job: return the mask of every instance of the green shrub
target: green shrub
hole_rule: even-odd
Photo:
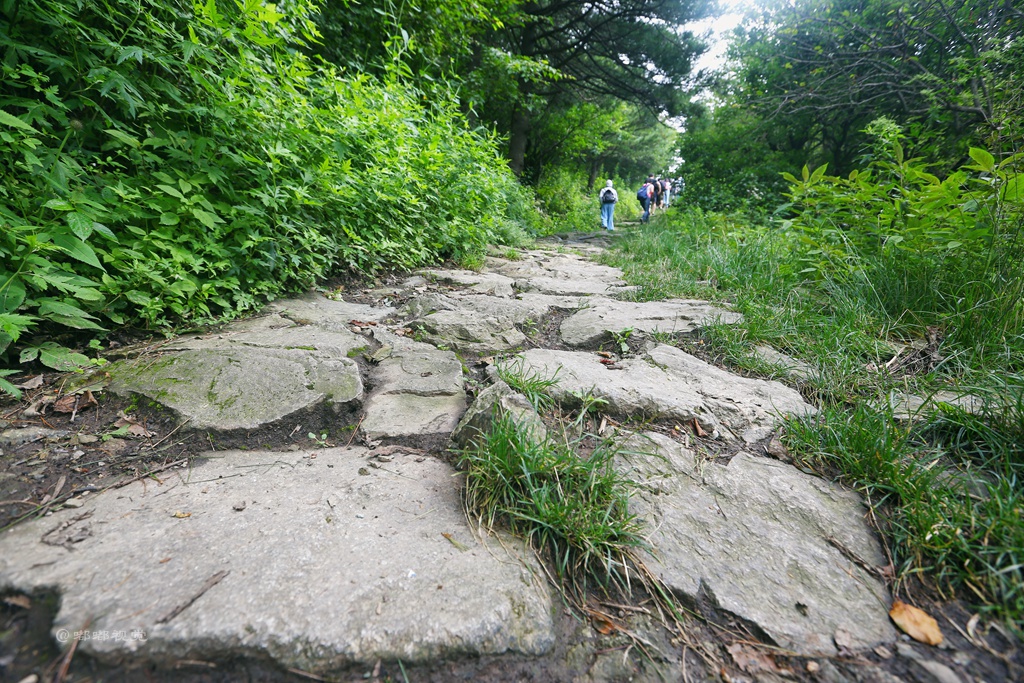
[[[286,15],[258,0],[240,2],[35,0],[4,5],[10,29],[0,37],[4,54],[0,94],[0,357],[27,333],[73,329],[94,335],[109,324],[157,327],[238,314],[274,297],[307,288],[317,279],[341,269],[368,272],[387,267],[410,268],[443,258],[478,260],[488,242],[520,242],[531,225],[532,200],[506,168],[493,139],[467,128],[453,99],[430,102],[404,78],[400,62],[385,80],[342,74],[294,49],[315,38],[312,0],[289,2]]]

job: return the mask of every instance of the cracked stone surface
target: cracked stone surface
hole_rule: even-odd
[[[374,335],[382,344],[377,375],[378,384],[368,399],[362,429],[370,440],[409,437],[427,440],[438,437],[446,437],[453,431],[466,408],[467,402],[463,384],[462,364],[453,352],[440,350],[428,344],[420,343],[382,331],[375,331]]]
[[[725,465],[714,462],[699,462],[691,451],[663,435],[650,433],[631,438],[618,464],[640,488],[631,499],[630,509],[647,521],[654,554],[648,565],[672,590],[694,599],[704,596],[720,608],[753,623],[781,647],[806,655],[836,655],[836,639],[862,649],[894,641],[896,633],[888,618],[890,599],[879,572],[888,563],[865,518],[867,511],[858,494],[803,473],[790,465],[740,452]]]
[[[143,362],[123,361],[110,366],[107,371],[112,377],[108,390],[121,395],[140,394],[174,411],[193,428],[226,431],[257,428],[277,422],[297,412],[313,408],[326,402],[337,410],[360,402],[363,396],[363,387],[358,367],[351,359],[314,349],[253,347],[240,344],[233,348],[195,348],[172,352],[157,358],[147,358]]]
[[[785,464],[745,452],[775,431],[781,416],[813,413],[796,391],[778,382],[739,377],[650,338],[641,354],[616,360],[590,352],[627,327],[641,335],[687,333],[714,320],[737,322],[740,315],[701,301],[626,302],[612,297],[630,291],[620,271],[579,256],[537,249],[512,260],[490,256],[480,272],[433,269],[353,294],[359,303],[313,293],[268,305],[265,314],[165,344],[155,352],[109,365],[111,391],[148,396],[204,430],[249,430],[309,410],[328,417],[332,435],[353,429],[351,449],[218,452],[187,468],[85,498],[0,536],[0,590],[56,590],[62,597],[52,632],[78,629],[91,618],[93,629],[146,633],[142,639],[81,641],[80,650],[106,661],[171,663],[178,659],[254,658],[326,676],[352,663],[468,661],[485,655],[556,656],[557,610],[536,555],[513,538],[480,539],[462,511],[460,476],[447,464],[449,443],[463,448],[503,412],[526,424],[537,439],[545,438],[546,426],[525,398],[474,359],[540,342],[522,333],[558,313],[560,342],[577,350],[530,349],[522,353],[522,373],[558,378],[553,397],[570,406],[585,391],[607,400],[601,411],[620,418],[694,420],[732,456],[729,462],[708,460],[657,434],[636,436],[618,463],[639,486],[629,505],[645,520],[655,555],[648,564],[678,594],[701,600],[750,623],[776,645],[804,654],[836,654],[838,641],[865,648],[894,638],[886,613],[889,595],[877,576],[885,563],[856,494]],[[632,676],[619,652],[595,653],[596,635],[571,646],[581,682]],[[584,250],[597,254],[610,238],[600,234]],[[11,443],[30,434],[3,432]]]
[[[62,600],[51,632],[82,629],[145,633],[145,637],[81,641],[78,649],[108,662],[134,657],[159,663],[179,658],[255,656],[314,672],[353,662],[372,664],[379,658],[416,662],[437,658],[506,653],[543,654],[554,644],[551,597],[533,555],[515,543],[480,540],[467,524],[451,467],[436,459],[399,454],[376,468],[369,450],[336,448],[317,452],[315,460],[302,452],[218,452],[195,468],[162,474],[163,484],[138,482],[87,500],[83,507],[21,525],[0,538],[0,590],[58,590]],[[225,571],[220,580],[199,595],[205,584]]]
[[[551,391],[557,399],[571,404],[576,393],[590,392],[608,402],[605,408],[610,414],[637,418],[658,417],[684,422],[695,419],[713,438],[740,439],[751,443],[769,435],[775,427],[780,415],[809,413],[815,411],[796,391],[776,382],[738,377],[672,347],[661,345],[653,348],[646,358],[637,357],[619,361],[614,369],[601,363],[602,358],[594,353],[535,349],[522,353],[525,374],[534,373],[546,378],[554,377],[559,381]]]
[[[598,348],[601,344],[612,340],[614,334],[628,329],[649,334],[655,332],[677,335],[688,334],[714,321],[731,324],[742,320],[742,315],[711,305],[707,302],[692,300],[676,300],[653,302],[628,302],[605,299],[592,299],[589,305],[566,319],[561,325],[560,335],[565,344],[575,347]]]

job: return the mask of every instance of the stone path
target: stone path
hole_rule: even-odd
[[[768,642],[801,655],[833,655],[892,642],[896,635],[886,615],[891,600],[880,577],[887,562],[869,526],[859,496],[763,454],[781,415],[814,412],[795,390],[780,383],[735,376],[664,343],[714,321],[734,323],[740,316],[702,301],[631,302],[620,272],[575,254],[538,250],[521,253],[517,261],[490,257],[482,271],[426,270],[395,286],[352,293],[348,301],[315,294],[273,304],[262,317],[231,324],[216,332],[177,339],[159,352],[112,364],[107,391],[156,403],[175,414],[184,428],[222,436],[261,430],[329,432],[337,447],[309,450],[212,452],[177,470],[84,499],[47,517],[22,524],[0,538],[0,591],[56,591],[62,599],[51,632],[56,638],[84,628],[127,636],[80,641],[79,650],[107,662],[152,662],[249,657],[320,674],[381,660],[414,663],[482,656],[541,657],[558,649],[560,600],[552,592],[537,557],[515,539],[486,535],[468,523],[459,498],[460,480],[445,449],[460,420],[480,427],[496,399],[545,430],[524,399],[499,381],[484,387],[471,377],[481,355],[557,380],[552,395],[570,405],[582,391],[604,400],[603,413],[618,424],[664,424],[664,432],[620,433],[630,454],[618,463],[640,487],[630,505],[646,524],[653,571],[676,595],[746,624]],[[728,456],[717,459],[688,444],[695,429]],[[606,680],[597,669],[584,669],[577,680]]]

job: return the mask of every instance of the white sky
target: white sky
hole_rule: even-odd
[[[745,13],[758,4],[756,0],[719,0],[723,13],[720,17],[691,23],[686,27],[698,35],[711,31],[709,39],[710,49],[695,62],[695,70],[706,69],[715,70],[724,66],[726,47],[726,37],[742,20]]]

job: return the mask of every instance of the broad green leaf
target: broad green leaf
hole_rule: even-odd
[[[179,224],[180,220],[178,215],[174,213],[169,212],[165,212],[161,214],[160,220],[160,224],[163,225],[171,226]]]
[[[42,364],[62,372],[78,370],[86,366],[92,365],[92,361],[86,356],[52,342],[46,342],[36,347],[28,347],[22,351],[20,360],[23,364],[38,358]]]
[[[176,188],[172,186],[165,184],[158,184],[157,187],[165,192],[165,193],[170,195],[183,201],[187,198]]]
[[[27,123],[20,119],[8,113],[2,109],[0,109],[0,123],[16,128],[30,132],[37,135],[41,134],[37,130]]]
[[[982,148],[971,147],[968,153],[981,169],[989,172],[993,170],[995,165],[995,160],[992,154]]]
[[[93,230],[93,222],[91,218],[82,213],[76,211],[66,214],[66,219],[69,226],[76,236],[83,241],[87,239],[91,234]]]
[[[97,222],[93,222],[92,226],[95,232],[116,243],[119,242],[115,234],[106,226]]]
[[[196,207],[192,207],[191,212],[197,219],[209,228],[216,229],[217,223],[221,223],[225,222],[215,214]]]
[[[26,298],[26,290],[22,281],[14,277],[9,273],[0,273],[0,307],[0,313],[13,313],[19,308]]]
[[[51,199],[44,204],[42,208],[47,208],[60,211],[74,211],[75,207],[67,201],[60,199]]]
[[[78,260],[101,269],[103,268],[92,248],[84,242],[76,237],[64,234],[54,234],[51,238],[54,244],[61,248],[69,255]]]
[[[1024,183],[1020,174],[1011,176],[1001,188],[1001,200],[1009,202],[1020,202],[1024,201]]]
[[[152,300],[151,297],[140,291],[136,290],[130,290],[124,293],[125,298],[131,302],[141,306],[145,306],[150,304]]]
[[[11,341],[17,341],[21,333],[29,329],[38,318],[33,316],[10,313],[0,313],[0,333],[9,337]]]
[[[119,130],[115,129],[106,129],[105,132],[109,135],[117,140],[134,148],[140,148],[141,144],[138,139]]]

